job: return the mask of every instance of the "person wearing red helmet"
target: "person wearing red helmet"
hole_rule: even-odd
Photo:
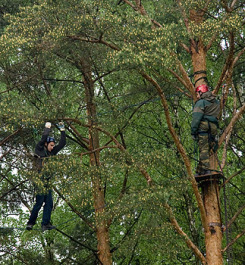
[[[44,131],[41,140],[37,144],[35,150],[35,166],[37,170],[40,175],[40,178],[42,182],[42,187],[35,185],[37,189],[36,202],[33,208],[28,222],[26,228],[28,230],[32,230],[33,226],[35,225],[38,213],[44,203],[43,212],[42,225],[42,231],[54,229],[56,228],[50,222],[53,205],[52,191],[50,187],[49,181],[51,177],[50,175],[46,175],[42,173],[42,169],[44,162],[46,162],[48,157],[56,155],[66,144],[66,140],[65,127],[63,123],[59,123],[58,126],[61,132],[61,137],[59,143],[55,146],[55,139],[49,135],[51,128],[51,122],[46,122]]]
[[[218,118],[220,111],[220,104],[215,95],[209,90],[207,85],[203,84],[196,88],[196,94],[197,100],[194,106],[192,115],[191,130],[191,134],[194,140],[198,141],[199,151],[199,162],[196,171],[197,175],[206,175],[211,173],[211,170],[209,160],[209,155],[211,150],[215,145],[215,140],[218,130]]]

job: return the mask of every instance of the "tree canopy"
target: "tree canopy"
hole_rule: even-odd
[[[218,170],[222,171],[225,177],[220,186],[219,208],[223,226],[222,253],[225,264],[243,264],[245,260],[244,251],[244,182],[243,177],[245,166],[244,155],[244,64],[244,4],[242,0],[226,1],[176,1],[120,0],[114,1],[60,0],[4,1],[0,5],[0,144],[0,189],[1,203],[0,254],[4,264],[146,264],[212,264],[206,260],[207,248],[207,223],[201,193],[193,174],[198,158],[197,150],[190,134],[190,125],[196,85],[206,82],[220,100],[221,105],[218,159]],[[52,173],[53,194],[55,203],[51,219],[57,230],[41,233],[39,215],[38,222],[33,231],[24,231],[32,207],[35,191],[32,184],[39,179],[33,166],[33,151],[41,136],[46,121],[52,122],[52,134],[59,140],[58,121],[64,121],[68,140],[64,151],[51,158],[43,170]]]

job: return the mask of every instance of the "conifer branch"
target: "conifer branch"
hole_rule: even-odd
[[[18,133],[20,131],[21,131],[22,128],[21,127],[19,128],[11,134],[5,138],[0,142],[0,146],[1,146],[6,142],[12,137]]]
[[[232,224],[233,223],[234,223],[237,218],[245,208],[245,204],[241,207],[240,207],[233,217],[231,219],[227,225],[224,229],[224,231],[229,228]]]
[[[135,0],[136,4],[137,5],[132,4],[131,2],[127,0],[122,0],[127,4],[137,12],[138,12],[142,15],[148,17],[149,19],[152,23],[154,25],[160,28],[163,26],[160,23],[153,19],[149,18],[147,13],[141,2],[141,0]]]
[[[168,212],[170,217],[170,221],[174,228],[178,233],[180,235],[184,238],[184,240],[189,248],[193,251],[195,255],[199,258],[202,263],[202,264],[206,264],[206,259],[199,249],[191,240],[188,236],[182,229],[179,225],[177,221],[174,216],[173,212],[170,206],[167,203],[164,205]]]
[[[222,189],[224,186],[225,185],[228,183],[229,183],[230,180],[234,177],[238,175],[244,171],[245,169],[245,167],[235,173],[227,179],[225,181],[221,186]]]
[[[85,216],[84,216],[71,204],[64,196],[54,185],[53,188],[58,195],[62,198],[75,214],[81,218],[87,225],[95,231],[95,227],[89,222]]]
[[[235,124],[238,119],[244,114],[245,110],[245,104],[244,104],[235,115],[234,115],[229,124],[226,128],[225,130],[221,136],[218,143],[219,145],[220,146],[223,142],[229,133],[231,131],[232,131]]]
[[[182,145],[176,132],[172,124],[167,101],[165,97],[165,95],[158,83],[152,78],[147,74],[145,72],[141,72],[141,75],[155,87],[159,94],[163,107],[165,114],[165,115],[169,130],[175,143],[175,144],[181,155],[188,173],[192,186],[195,195],[197,200],[201,215],[202,224],[204,228],[205,232],[208,231],[208,227],[206,219],[206,214],[203,203],[201,195],[199,192],[197,183],[192,172],[191,164],[183,146]]]
[[[233,239],[222,251],[222,252],[226,252],[237,240],[245,234],[245,229]]]
[[[234,53],[234,34],[231,33],[230,38],[230,49],[228,57],[227,56],[226,61],[222,70],[222,72],[216,86],[214,90],[214,94],[218,94],[217,93],[221,85],[224,80],[228,75],[228,74],[231,75],[233,68],[233,64],[232,64]]]

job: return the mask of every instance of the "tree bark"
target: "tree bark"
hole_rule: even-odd
[[[222,226],[220,213],[219,190],[219,184],[215,181],[207,181],[203,186],[202,190],[203,194],[203,199],[206,212],[209,229],[207,230],[205,234],[206,255],[207,265],[223,265],[222,251],[221,253],[222,247],[221,249],[222,239],[222,231],[221,226]]]
[[[99,171],[100,164],[99,141],[99,135],[97,127],[96,129],[97,121],[96,106],[94,100],[94,83],[92,79],[90,63],[88,59],[81,59],[81,68],[83,76],[83,81],[85,89],[85,98],[87,106],[87,116],[89,128],[89,151],[98,150],[90,153],[90,166],[93,171],[92,180],[92,191],[93,195],[95,212],[96,230],[97,241],[98,241],[97,247],[98,253],[98,257],[102,265],[112,265],[112,258],[110,250],[109,230],[106,218],[105,217],[105,201],[103,184],[101,178]]]
[[[197,74],[194,75],[195,87],[195,88],[200,85],[203,84],[207,84],[206,78],[207,74],[202,71],[206,71],[206,53],[205,48],[201,40],[197,41],[192,40],[194,41],[191,44],[191,53],[193,68],[193,72]]]

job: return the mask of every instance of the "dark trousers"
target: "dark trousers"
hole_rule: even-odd
[[[44,203],[43,212],[42,225],[46,225],[50,223],[51,214],[53,207],[52,191],[50,189],[47,194],[37,194],[36,197],[36,202],[32,210],[31,215],[29,219],[28,224],[30,224],[34,225],[38,216],[39,211]]]

